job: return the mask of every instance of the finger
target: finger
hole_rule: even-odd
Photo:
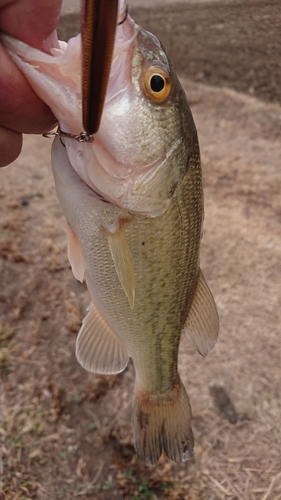
[[[55,126],[56,120],[48,106],[36,95],[23,75],[15,65],[3,46],[0,45],[0,67],[1,65],[0,80],[1,95],[0,102],[0,125],[13,130],[24,133],[40,133],[48,131]]]
[[[19,133],[12,130],[7,129],[3,127],[0,127],[0,167],[4,167],[14,161],[19,155],[21,151],[22,147],[22,134]]]
[[[43,49],[43,44],[46,38],[54,31],[58,24],[62,0],[47,0],[42,1],[38,0],[4,0],[4,2],[0,0],[0,28],[10,35],[22,40],[26,43],[39,49]]]

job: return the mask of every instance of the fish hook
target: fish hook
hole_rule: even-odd
[[[65,146],[65,145],[61,139],[63,137],[70,138],[82,143],[82,142],[91,143],[94,141],[94,137],[90,134],[87,132],[82,132],[79,134],[74,134],[62,131],[59,126],[56,132],[52,132],[42,133],[43,137],[47,138],[51,138],[51,136],[59,136],[62,144]]]

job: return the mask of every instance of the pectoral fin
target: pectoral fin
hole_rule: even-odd
[[[68,222],[67,225],[67,242],[68,258],[71,265],[72,270],[73,274],[77,280],[83,282],[84,278],[85,270],[85,264],[78,239],[75,233],[72,229]]]
[[[201,269],[200,272],[197,287],[191,307],[183,330],[186,334],[194,346],[201,355],[205,356],[214,345],[218,337],[219,323],[218,315],[215,303],[211,292],[206,282]]]
[[[125,293],[128,298],[130,307],[133,308],[135,295],[135,286],[134,267],[132,257],[124,227],[123,223],[116,232],[112,233],[106,230],[109,246],[112,257],[116,271],[122,287]]]
[[[103,374],[113,374],[118,373],[124,370],[129,360],[129,355],[125,345],[108,325],[99,310],[91,303],[88,313],[84,319],[76,341],[76,355],[79,362],[84,368],[91,372]]]

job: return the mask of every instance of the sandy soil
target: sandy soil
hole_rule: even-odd
[[[281,182],[281,108],[274,104],[266,104],[230,90],[209,88],[185,81],[185,86],[199,131],[204,176],[206,213],[201,257],[203,269],[217,302],[221,323],[219,342],[206,359],[201,358],[184,337],[180,353],[180,370],[191,399],[196,446],[194,461],[183,465],[174,464],[163,457],[156,468],[146,468],[137,461],[133,448],[130,421],[130,404],[133,388],[133,367],[120,376],[104,377],[88,374],[77,363],[74,353],[76,335],[88,304],[87,290],[72,277],[66,255],[64,219],[56,197],[50,169],[50,141],[40,137],[26,136],[23,155],[11,166],[1,170],[0,243],[0,371],[0,499],[110,499],[165,499],[209,500],[226,499],[276,500],[281,497],[281,392],[280,388],[281,216],[280,186]]]

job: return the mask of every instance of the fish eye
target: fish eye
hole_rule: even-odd
[[[157,103],[161,103],[165,101],[169,95],[172,87],[170,75],[162,68],[155,66],[151,66],[142,76],[142,86],[145,93],[151,100]]]

